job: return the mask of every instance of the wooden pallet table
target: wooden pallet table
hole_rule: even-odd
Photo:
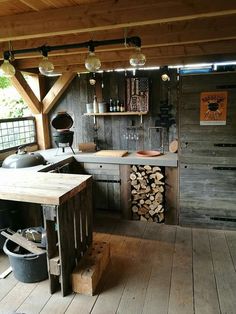
[[[45,173],[25,172],[22,170],[6,170],[1,169],[0,193],[0,199],[41,204],[43,209],[44,223],[46,229],[47,241],[47,252],[50,292],[53,293],[60,289],[64,297],[71,292],[71,274],[76,264],[80,261],[81,257],[86,251],[88,247],[92,242],[92,177],[89,175],[77,175],[54,173]]]

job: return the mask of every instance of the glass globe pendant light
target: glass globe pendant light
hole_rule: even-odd
[[[141,52],[141,48],[139,47],[134,48],[136,49],[135,51],[130,57],[129,61],[131,66],[136,67],[144,66],[146,62],[146,56]]]
[[[43,75],[47,76],[51,74],[52,74],[53,70],[54,72],[54,67],[53,63],[48,60],[48,51],[46,49],[42,49],[42,53],[43,57],[40,63],[39,64],[38,69],[39,67],[39,72]]]
[[[48,60],[48,57],[43,56],[43,58],[39,64],[38,69],[39,67],[39,70],[42,75],[46,75],[46,76],[51,74],[54,70],[54,67],[53,63]]]
[[[90,46],[89,49],[89,53],[86,59],[85,60],[85,65],[86,69],[90,72],[95,72],[99,70],[101,66],[101,62],[99,58],[95,55],[94,51],[94,47]]]
[[[1,66],[0,67],[0,75],[4,76],[8,78],[10,78],[14,76],[16,71],[15,70],[14,66],[10,63],[8,59],[4,59],[4,60]]]

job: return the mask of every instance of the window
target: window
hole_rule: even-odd
[[[34,117],[25,117],[23,118],[16,118],[4,119],[0,119],[0,152],[5,151],[10,149],[15,148],[21,145],[30,144],[35,144],[36,142],[36,132],[35,121]]]

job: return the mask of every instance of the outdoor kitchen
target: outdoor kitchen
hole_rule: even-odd
[[[236,273],[236,159],[235,155],[236,139],[236,93],[235,24],[236,6],[233,0],[225,2],[195,1],[117,1],[104,0],[52,1],[5,0],[0,3],[0,147],[0,314],[73,313],[109,314],[113,313],[132,314],[205,314],[235,313]]]

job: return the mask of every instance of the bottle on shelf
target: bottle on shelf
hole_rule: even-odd
[[[125,112],[125,107],[123,102],[121,100],[120,107],[120,112]]]
[[[99,112],[98,108],[98,104],[96,95],[94,95],[93,106],[93,111],[94,113],[98,113]]]
[[[111,97],[110,99],[109,104],[109,112],[113,112],[114,110],[113,111],[114,107],[113,102]]]
[[[120,100],[117,100],[116,105],[116,111],[119,112],[120,112]]]
[[[114,99],[113,106],[113,112],[114,112],[118,111],[116,109],[116,101]]]

